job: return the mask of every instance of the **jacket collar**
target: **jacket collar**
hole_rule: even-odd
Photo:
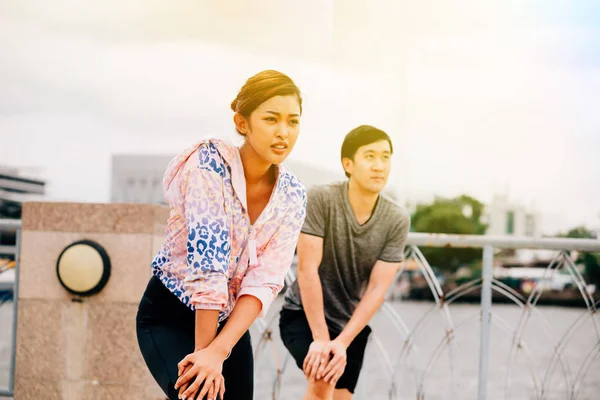
[[[231,172],[231,179],[234,190],[245,210],[247,210],[247,202],[246,183],[242,161],[239,148],[232,143],[221,139],[210,139],[224,160],[229,165]],[[277,165],[278,173],[277,180],[275,184],[273,192],[267,205],[258,220],[262,220],[263,215],[267,215],[272,206],[280,201],[281,196],[285,196],[282,183],[288,173],[287,169],[283,164]]]

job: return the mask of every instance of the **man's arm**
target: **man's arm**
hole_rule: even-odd
[[[401,263],[392,263],[379,260],[375,263],[370,276],[368,285],[365,293],[354,312],[350,320],[342,332],[336,339],[340,341],[347,347],[354,339],[365,327],[375,314],[382,304],[385,298],[385,293],[393,281],[400,267]]]
[[[325,321],[324,310],[322,287],[318,271],[322,259],[323,249],[323,238],[316,236],[301,233],[298,242],[298,281],[304,310],[306,314],[313,337],[313,340],[318,340],[329,341],[329,332]]]
[[[322,287],[318,271],[322,259],[323,251],[323,239],[322,237],[301,233],[299,237],[297,248],[298,254],[298,282],[303,306],[313,337],[313,344],[309,350],[304,362],[304,371],[309,379],[313,379],[319,366],[322,361],[322,348],[330,340],[328,328],[325,319]]]
[[[350,320],[340,335],[336,339],[347,347],[364,328],[380,307],[384,300],[385,293],[395,277],[399,269],[404,258],[404,251],[408,233],[410,226],[410,217],[404,210],[400,210],[397,215],[398,221],[392,225],[393,227],[388,235],[388,239],[371,272],[366,292],[354,312]]]
[[[386,291],[392,282],[401,265],[400,262],[392,263],[379,260],[375,263],[370,276],[368,285],[366,291],[354,312],[350,320],[339,336],[328,344],[323,351],[328,354],[333,354],[333,356],[326,366],[321,366],[317,375],[317,379],[323,377],[325,381],[334,385],[343,373],[346,362],[346,350],[350,344],[355,338],[366,326],[383,303]]]

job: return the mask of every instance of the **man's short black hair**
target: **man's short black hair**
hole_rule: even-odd
[[[393,151],[393,147],[391,139],[388,134],[381,130],[369,125],[361,125],[348,133],[345,138],[341,150],[341,159],[348,158],[353,160],[357,150],[361,147],[378,141],[385,140],[389,142],[391,154]],[[345,171],[346,176],[349,177],[351,176]]]

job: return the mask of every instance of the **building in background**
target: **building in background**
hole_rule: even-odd
[[[111,202],[140,203],[166,204],[163,193],[162,186],[162,181],[165,170],[169,162],[174,157],[163,155],[113,155],[112,160],[111,183]]]
[[[31,176],[23,169],[4,166],[0,166],[0,218],[20,219],[21,215],[22,203],[26,201],[33,201],[40,200],[44,197],[46,185],[44,180]]]
[[[541,237],[541,224],[539,211],[510,200],[507,195],[495,195],[490,202],[486,205],[484,213],[484,222],[488,224],[488,228],[485,234],[497,236],[516,236]],[[547,267],[555,255],[555,251],[543,250],[519,249],[519,250],[506,249],[496,254],[495,259],[501,266],[540,267]]]
[[[518,203],[510,201],[507,195],[495,195],[490,202],[486,205],[484,215],[484,221],[489,225],[486,233],[490,235],[509,236],[540,236],[540,232],[539,213],[535,210],[526,207]]]
[[[161,155],[133,155],[121,154],[112,156],[111,187],[111,202],[151,203],[156,204],[166,204],[163,193],[162,182],[165,169],[173,156]],[[284,163],[308,188],[312,186],[345,180],[345,176],[340,165],[339,172],[293,160],[289,160]],[[398,199],[397,189],[389,183],[384,192],[394,200]]]
[[[21,219],[23,202],[30,201],[40,200],[44,197],[45,191],[45,181],[32,176],[22,169],[10,167],[0,166],[0,219]],[[11,290],[15,278],[15,274],[13,269],[15,264],[15,255],[17,251],[17,233],[13,231],[6,231],[0,230],[0,292],[4,291]]]

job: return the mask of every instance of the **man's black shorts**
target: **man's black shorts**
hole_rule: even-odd
[[[295,310],[281,309],[279,326],[281,338],[284,344],[295,360],[298,367],[302,369],[304,361],[310,346],[313,341],[312,334],[304,310]],[[346,389],[353,393],[355,389],[363,363],[364,355],[371,329],[367,325],[357,336],[347,349],[347,364],[343,374],[336,384],[336,389]],[[328,324],[330,339],[335,339],[341,332],[333,328]]]

